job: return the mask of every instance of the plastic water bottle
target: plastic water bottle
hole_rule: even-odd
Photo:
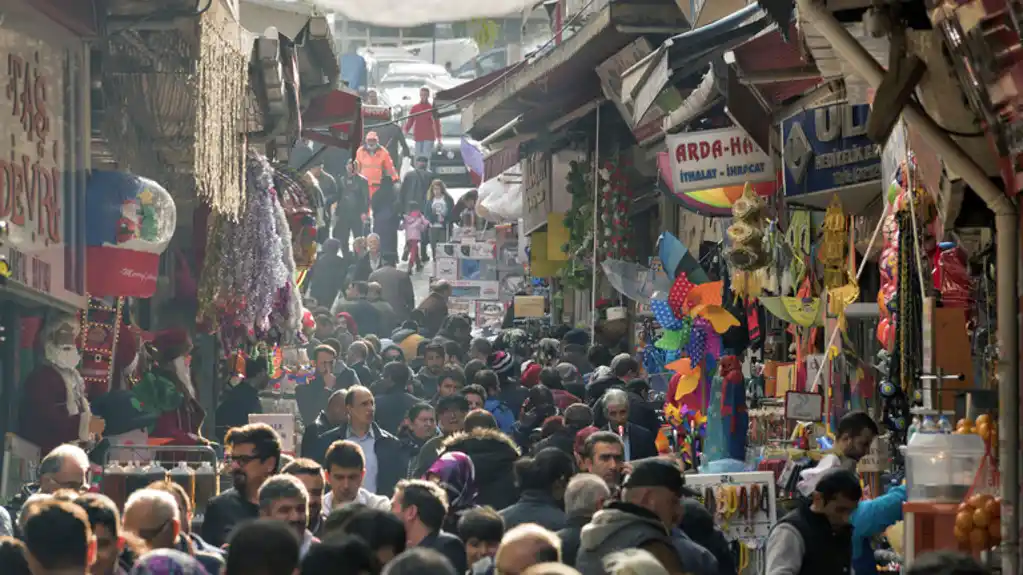
[[[914,416],[910,425],[907,432],[907,443],[912,440],[913,436],[919,431],[921,425],[920,420],[918,416]]]
[[[921,423],[919,431],[921,433],[938,433],[938,425],[930,415],[925,415]]]
[[[938,422],[938,427],[939,433],[946,434],[952,434],[953,428],[947,417],[945,415],[941,415]]]

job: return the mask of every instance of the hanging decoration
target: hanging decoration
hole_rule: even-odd
[[[765,216],[765,205],[763,199],[754,194],[752,186],[747,183],[742,196],[732,205],[733,223],[727,229],[727,234],[730,244],[726,257],[732,269],[731,291],[737,298],[755,297],[760,294],[765,279],[760,272],[770,263],[770,250],[765,242],[768,223]]]
[[[598,257],[602,259],[633,259],[635,255],[632,243],[633,234],[629,222],[629,210],[633,196],[633,192],[629,183],[628,171],[630,167],[628,161],[616,157],[605,162],[599,171],[600,193],[599,211],[601,215],[599,224]]]
[[[562,247],[564,253],[568,255],[568,262],[560,268],[559,272],[562,286],[569,289],[578,290],[590,289],[592,281],[593,223],[594,212],[593,201],[593,193],[590,163],[572,161],[567,178],[567,189],[571,198],[571,209],[565,214],[564,223],[569,235],[567,243]]]
[[[824,267],[824,287],[829,290],[841,287],[847,283],[848,269],[846,263],[846,247],[848,236],[848,221],[837,194],[832,197],[831,202],[825,213],[825,217],[819,257]]]
[[[309,174],[302,174],[285,165],[276,165],[274,169],[274,184],[277,194],[277,199],[284,210],[292,238],[292,246],[297,272],[306,272],[315,261],[317,250],[317,230],[326,224],[320,199],[320,190]]]
[[[94,297],[151,297],[156,290],[160,257],[172,238],[176,228],[177,209],[171,195],[156,182],[130,173],[94,170],[90,175],[86,193],[86,255],[89,264],[86,270],[86,290]]]
[[[263,155],[250,151],[247,159],[245,204],[239,219],[235,221],[226,216],[215,214],[209,235],[199,292],[199,320],[211,331],[218,331],[224,340],[224,349],[234,350],[248,343],[262,341],[290,343],[297,339],[302,315],[301,297],[295,283],[296,269],[291,230],[288,219],[274,186],[273,169]]]

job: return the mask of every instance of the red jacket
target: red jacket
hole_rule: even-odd
[[[418,142],[429,141],[434,141],[440,138],[441,132],[439,119],[433,112],[433,105],[429,103],[423,103],[421,102],[416,104],[411,108],[410,113],[411,117],[405,123],[404,130],[407,134],[411,131],[414,141]]]

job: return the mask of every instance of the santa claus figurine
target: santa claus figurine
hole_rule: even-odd
[[[190,374],[188,362],[193,345],[186,331],[179,329],[170,329],[157,333],[148,351],[153,363],[132,389],[132,393],[142,411],[158,416],[156,422],[150,429],[149,437],[170,438],[173,445],[192,445],[209,443],[200,434],[200,429],[206,414],[200,404]]]
[[[104,425],[103,419],[92,416],[83,378],[77,369],[81,356],[75,344],[80,327],[76,319],[69,315],[58,315],[48,319],[38,337],[44,361],[26,377],[20,414],[21,422],[21,436],[39,447],[42,453],[47,453],[62,443],[77,443],[84,446],[101,435]]]

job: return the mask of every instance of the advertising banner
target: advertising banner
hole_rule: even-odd
[[[755,182],[767,182],[775,180],[775,170],[771,158],[739,126],[723,129],[667,135],[666,142],[671,163],[674,193],[712,189]]]
[[[817,206],[826,206],[835,191],[855,192],[841,197],[846,208],[856,211],[857,207],[853,202],[860,196],[869,196],[860,199],[873,201],[878,194],[859,194],[864,187],[874,187],[878,192],[882,174],[882,147],[870,140],[866,135],[866,124],[870,109],[868,105],[837,104],[808,109],[782,122],[782,130],[785,196],[787,200]]]

